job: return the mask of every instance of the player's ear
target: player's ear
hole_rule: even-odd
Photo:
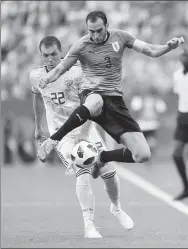
[[[107,30],[109,27],[109,23],[107,23],[106,26]]]

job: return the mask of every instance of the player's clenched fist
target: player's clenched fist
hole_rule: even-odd
[[[177,38],[175,37],[173,38],[167,42],[167,45],[171,48],[169,49],[174,49],[178,47],[180,45],[184,43],[184,38],[183,37]]]
[[[39,81],[39,86],[41,89],[45,88],[45,87],[48,83],[48,79],[44,76],[45,77],[41,77]]]

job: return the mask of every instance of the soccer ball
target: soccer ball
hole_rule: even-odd
[[[80,168],[89,168],[97,161],[98,155],[98,151],[97,147],[93,144],[87,141],[82,141],[75,145],[71,153],[71,159],[76,166]]]

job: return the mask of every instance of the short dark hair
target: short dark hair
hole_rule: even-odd
[[[39,47],[39,49],[41,53],[41,48],[43,44],[45,47],[48,47],[54,44],[56,44],[60,52],[61,50],[61,42],[54,36],[48,36],[44,37],[40,42]]]
[[[101,18],[106,26],[107,22],[107,18],[106,15],[103,11],[97,10],[96,10],[91,12],[87,15],[86,20],[86,24],[88,21],[88,20],[94,23],[95,22],[97,21],[97,18]]]

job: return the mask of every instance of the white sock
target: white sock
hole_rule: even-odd
[[[104,182],[104,187],[107,193],[109,198],[115,209],[117,209],[117,210],[121,208],[121,205],[119,200],[120,198],[120,182],[119,178],[116,173],[114,176],[108,179],[103,178]]]
[[[76,193],[81,207],[84,221],[84,224],[85,228],[89,225],[91,224],[92,225],[94,220],[95,202],[95,197],[93,193],[90,181],[90,174],[86,173],[88,174],[82,174],[77,177],[76,188]]]

